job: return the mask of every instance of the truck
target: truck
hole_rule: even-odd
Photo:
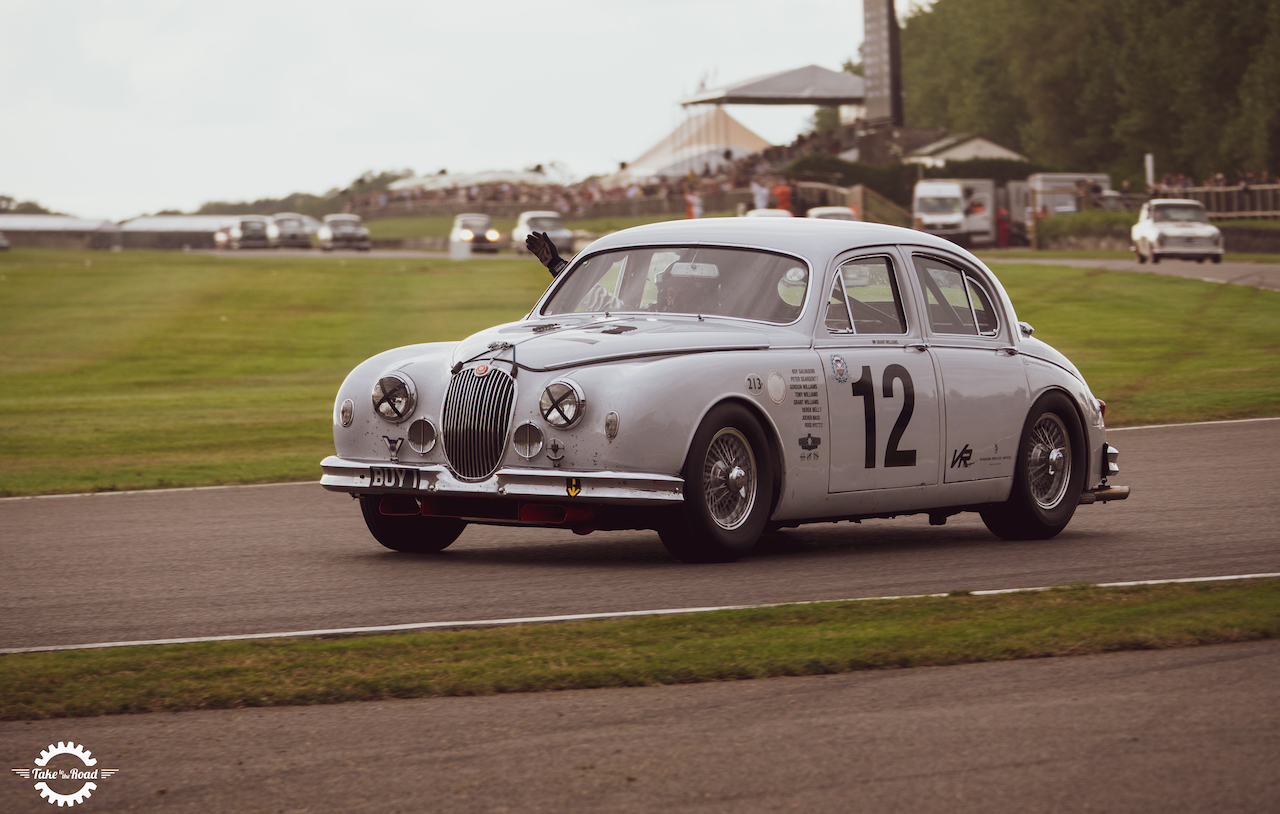
[[[946,238],[963,246],[995,245],[997,239],[995,214],[996,196],[995,182],[990,179],[928,179],[917,181],[913,191],[912,213],[916,228]]]

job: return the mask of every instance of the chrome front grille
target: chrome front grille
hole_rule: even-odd
[[[453,470],[463,479],[478,480],[486,478],[496,470],[501,460],[510,423],[514,398],[515,383],[511,376],[492,367],[485,376],[477,376],[474,369],[466,369],[453,376],[448,387],[443,413],[442,430],[444,451]]]

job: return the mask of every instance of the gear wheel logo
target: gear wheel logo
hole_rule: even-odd
[[[12,768],[11,771],[28,780],[33,778],[39,781],[34,786],[41,796],[59,807],[76,805],[87,800],[98,787],[94,780],[109,778],[120,770],[113,768],[94,768],[98,762],[86,748],[73,742],[60,742],[48,746],[34,762],[35,768]],[[76,757],[86,768],[49,768],[50,761],[61,754]],[[51,789],[47,781],[71,781],[84,780],[78,791],[70,794],[60,793]]]

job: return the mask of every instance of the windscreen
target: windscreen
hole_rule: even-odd
[[[1208,221],[1205,211],[1201,205],[1180,204],[1176,205],[1162,205],[1154,207],[1153,220],[1159,222],[1195,222],[1204,223]]]
[[[552,217],[535,217],[528,220],[528,227],[533,230],[544,231],[563,229],[563,222],[560,218]]]
[[[695,247],[647,247],[595,254],[576,263],[542,310],[543,315],[606,312],[644,312],[733,317],[783,324],[795,321],[800,315],[809,281],[808,265],[792,257],[748,249]]]
[[[916,199],[915,208],[918,213],[938,215],[945,214],[960,214],[962,210],[960,198],[950,197],[922,197]]]

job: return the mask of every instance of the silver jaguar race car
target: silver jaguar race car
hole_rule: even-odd
[[[527,316],[458,341],[400,347],[375,356],[354,369],[339,389],[333,414],[336,454],[322,461],[324,487],[357,496],[368,528],[380,543],[397,551],[436,552],[453,543],[468,523],[557,527],[583,534],[599,529],[655,529],[672,555],[689,562],[730,562],[749,552],[762,533],[803,523],[927,513],[935,525],[962,511],[978,511],[992,533],[1007,539],[1045,539],[1062,531],[1079,505],[1125,498],[1129,488],[1107,483],[1118,471],[1116,450],[1105,442],[1104,410],[1074,365],[1020,322],[1000,282],[977,258],[947,240],[897,227],[835,220],[715,218],[638,226],[597,239],[558,275]]]

